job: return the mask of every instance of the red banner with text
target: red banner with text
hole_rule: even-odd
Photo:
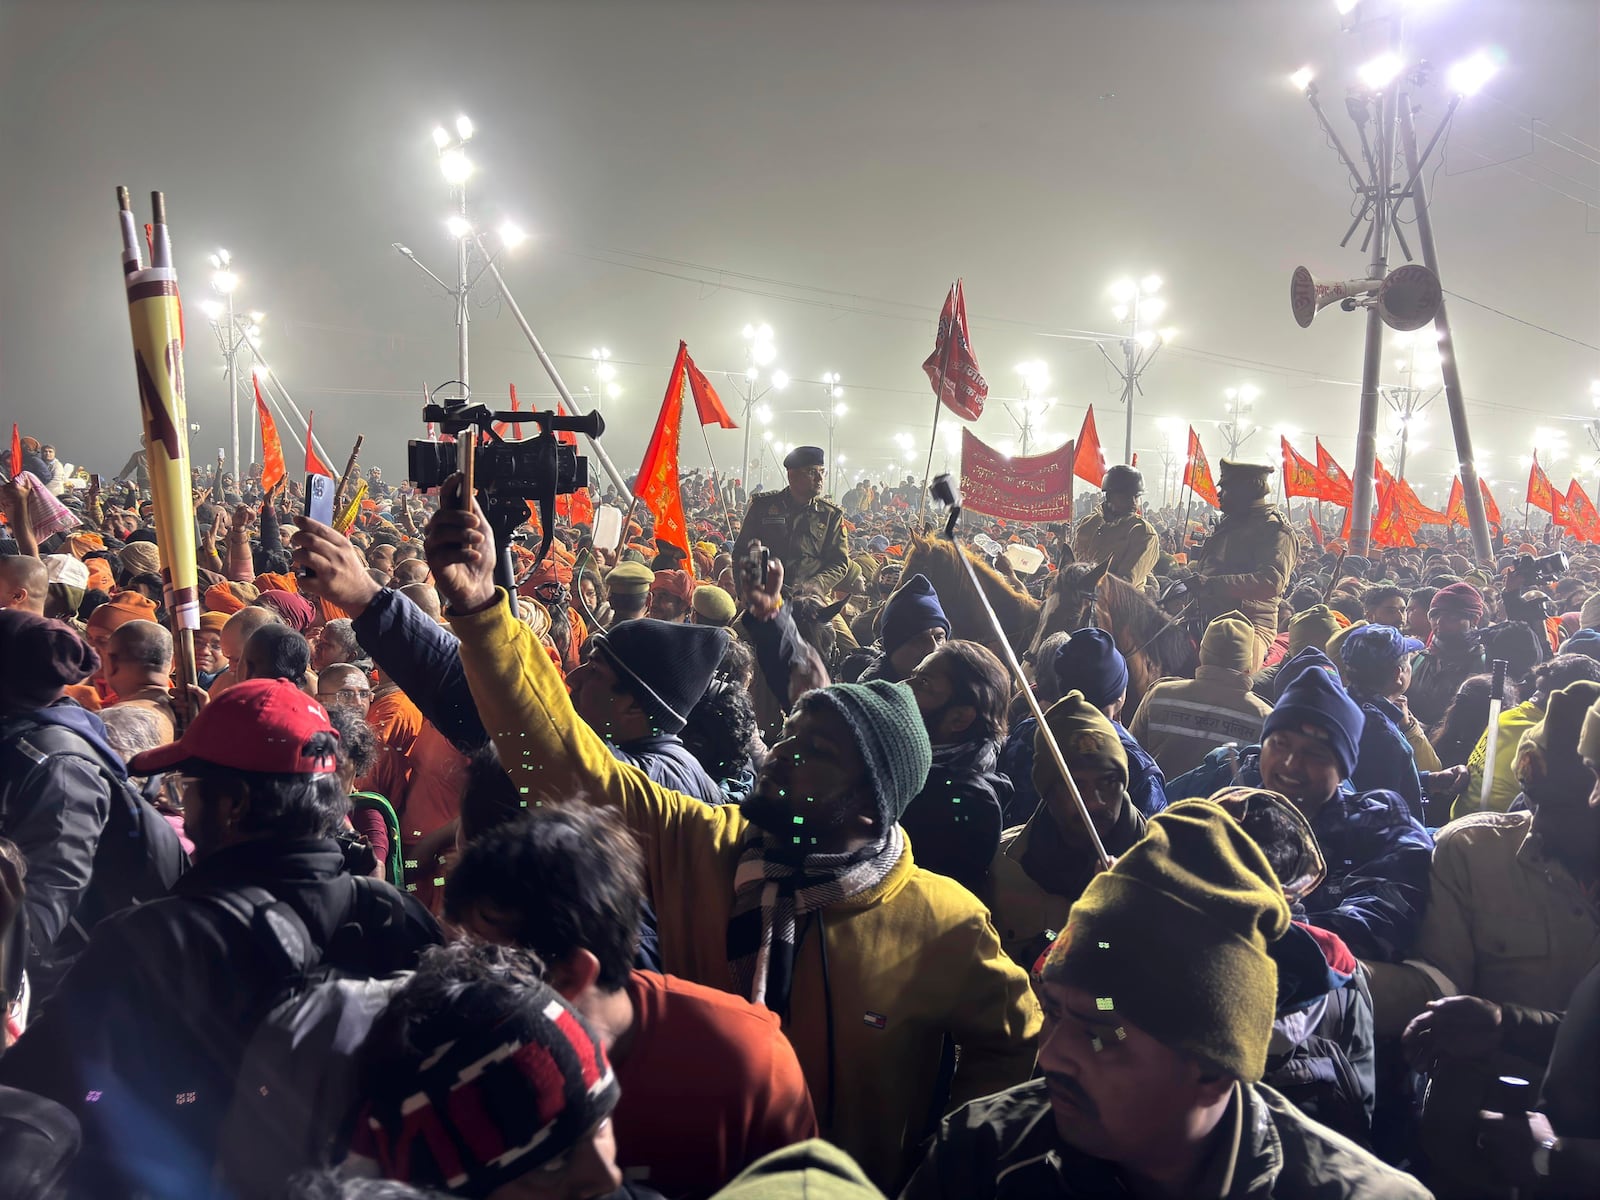
[[[1072,441],[1047,454],[1027,457],[1008,457],[979,440],[967,429],[963,429],[961,460],[961,487],[964,507],[987,516],[1033,522],[1070,521],[1072,513],[1071,489],[1074,449]]]

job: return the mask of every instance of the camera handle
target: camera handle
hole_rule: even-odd
[[[527,520],[528,510],[526,502],[520,498],[480,494],[477,501],[492,532],[496,552],[495,583],[516,596],[516,582],[514,564],[511,552],[511,536],[517,527]]]

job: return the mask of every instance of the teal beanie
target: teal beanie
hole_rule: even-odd
[[[923,787],[932,763],[932,750],[926,728],[912,692],[906,684],[877,680],[866,683],[839,683],[808,693],[801,702],[822,704],[843,718],[867,767],[877,800],[880,819],[885,828],[895,823]]]

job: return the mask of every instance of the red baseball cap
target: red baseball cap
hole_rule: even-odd
[[[306,755],[302,751],[313,734],[328,733],[337,738],[323,706],[286,679],[251,679],[230,687],[204,708],[177,742],[135,755],[128,763],[130,774],[143,776],[161,773],[195,762],[241,771],[276,774],[332,774],[338,766],[333,755]]]

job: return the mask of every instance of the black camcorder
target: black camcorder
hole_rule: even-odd
[[[1539,557],[1524,554],[1518,557],[1513,566],[1513,570],[1520,578],[1541,584],[1550,582],[1564,575],[1568,568],[1569,558],[1565,552],[1558,551]]]
[[[423,421],[438,425],[443,434],[482,440],[474,453],[472,478],[477,500],[494,533],[498,554],[497,581],[512,588],[509,545],[513,531],[528,519],[528,504],[536,505],[541,522],[542,538],[536,563],[547,555],[554,533],[555,498],[589,486],[588,460],[556,436],[558,432],[581,433],[592,439],[604,433],[604,422],[599,412],[571,416],[550,411],[493,411],[482,405],[460,401],[447,404],[428,403],[423,410]],[[408,442],[408,472],[413,485],[424,491],[438,487],[459,468],[460,444],[413,439]],[[508,443],[495,430],[496,423],[527,423],[539,427],[537,436]]]

